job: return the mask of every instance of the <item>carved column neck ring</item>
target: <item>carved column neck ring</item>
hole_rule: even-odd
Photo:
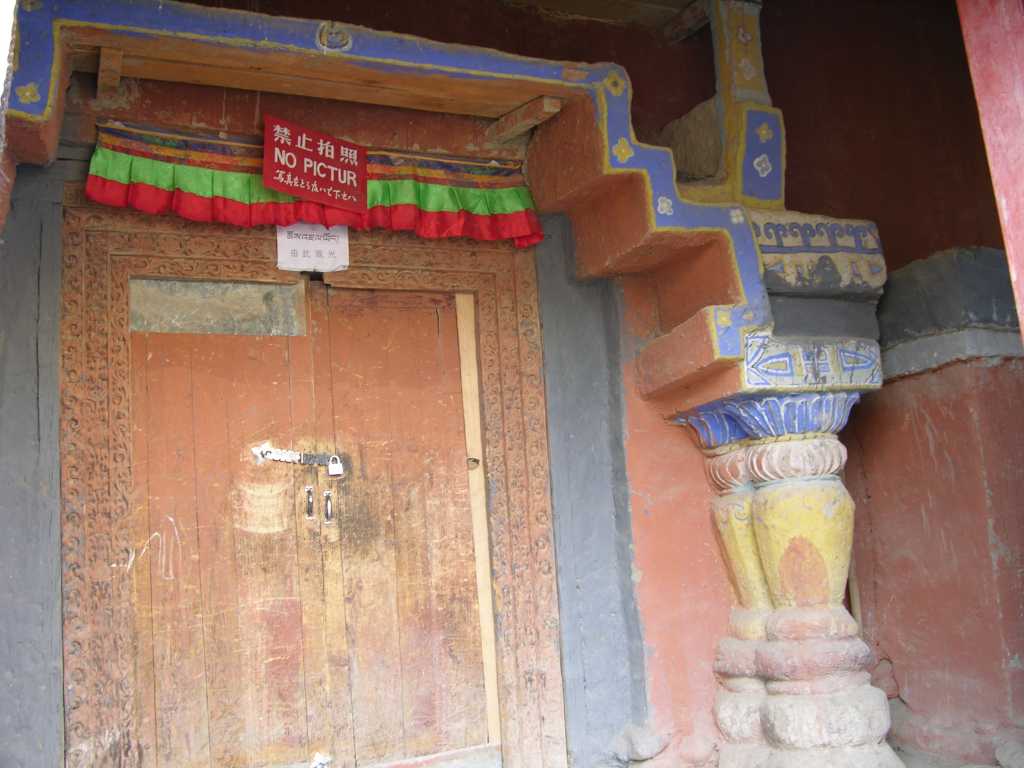
[[[704,466],[707,479],[710,485],[717,495],[723,495],[731,493],[751,485],[751,477],[748,465],[746,445],[738,447],[733,445],[720,449],[706,452]]]
[[[791,479],[810,479],[838,476],[847,461],[847,449],[834,435],[822,435],[802,440],[769,441],[749,446],[746,451],[747,465],[750,476],[755,485]]]

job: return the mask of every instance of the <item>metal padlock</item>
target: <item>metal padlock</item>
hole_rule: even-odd
[[[328,475],[332,477],[338,477],[344,475],[344,468],[340,457],[336,455],[331,455],[327,465]]]

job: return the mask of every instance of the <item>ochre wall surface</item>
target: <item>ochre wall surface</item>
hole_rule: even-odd
[[[704,475],[704,458],[684,428],[665,422],[658,409],[638,395],[634,357],[644,341],[658,332],[656,287],[648,276],[623,278],[623,388],[626,453],[635,558],[635,594],[644,634],[651,722],[655,731],[672,735],[672,741],[664,756],[665,765],[677,765],[679,760],[701,763],[710,756],[715,730],[711,710],[716,688],[712,665],[718,640],[726,633],[730,608],[734,600],[708,509],[712,494]]]
[[[882,662],[876,674],[892,696],[898,695],[892,737],[895,742],[974,763],[993,764],[992,739],[1024,713],[1024,667],[1018,654],[1024,640],[1024,529],[1019,522],[1024,492],[1024,415],[1019,406],[1024,393],[1024,360],[985,359],[959,363],[888,383],[881,391],[864,397],[842,437],[851,450],[845,480],[857,504],[855,565],[865,636]]]

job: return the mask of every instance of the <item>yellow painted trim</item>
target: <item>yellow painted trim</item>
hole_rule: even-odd
[[[475,295],[466,293],[455,293],[456,314],[463,410],[467,456],[478,460],[477,466],[468,470],[469,498],[471,510],[476,582],[484,673],[488,744],[499,744],[501,740],[500,710],[492,584],[492,564],[488,523],[484,453],[481,421],[477,343]]]

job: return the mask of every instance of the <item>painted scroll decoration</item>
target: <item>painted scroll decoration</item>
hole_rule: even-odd
[[[510,240],[517,248],[531,247],[544,238],[519,161],[482,161],[375,150],[368,151],[367,211],[359,213],[301,199],[265,187],[261,178],[263,142],[252,137],[174,131],[123,122],[109,122],[97,125],[97,141],[86,186],[86,196],[94,202],[154,214],[172,213],[192,221],[224,223],[242,227],[289,224],[304,222],[328,226],[343,225],[359,230],[384,229],[414,232],[417,236],[430,239],[462,237],[485,241]]]

